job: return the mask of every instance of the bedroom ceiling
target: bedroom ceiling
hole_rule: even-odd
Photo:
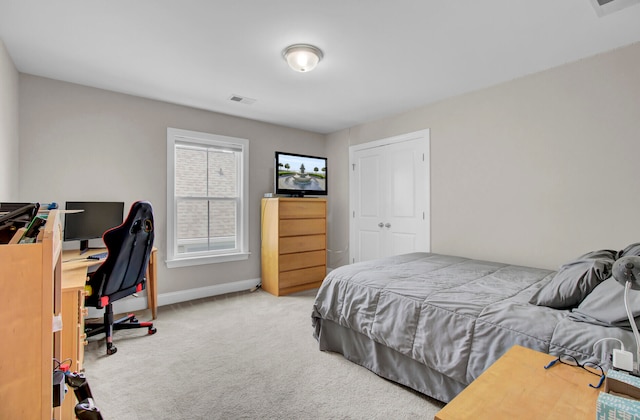
[[[640,4],[599,17],[591,0],[470,0],[448,1],[405,0],[268,0],[58,0],[0,0],[0,37],[20,72],[322,133],[328,133],[425,105],[456,95],[486,87],[640,41]],[[324,58],[315,70],[306,74],[292,71],[281,56],[282,49],[294,43],[310,43],[322,49]],[[249,98],[256,102],[229,100],[233,95]]]

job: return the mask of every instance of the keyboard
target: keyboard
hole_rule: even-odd
[[[101,260],[106,258],[108,253],[109,252],[104,252],[102,253],[94,254],[87,257],[87,259],[94,260]]]

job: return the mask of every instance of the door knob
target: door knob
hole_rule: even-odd
[[[391,226],[391,224],[390,223],[386,223],[384,226],[388,228],[392,227]]]
[[[378,225],[381,229],[384,225],[381,221]]]

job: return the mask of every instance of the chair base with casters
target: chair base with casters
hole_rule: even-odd
[[[117,348],[113,344],[113,332],[116,330],[147,328],[147,333],[150,335],[157,333],[157,329],[153,326],[153,322],[139,322],[135,316],[135,314],[129,314],[119,319],[115,320],[113,310],[112,303],[110,303],[105,306],[104,321],[103,323],[85,323],[85,332],[89,338],[90,337],[104,333],[106,336],[106,354],[111,355],[117,352]]]

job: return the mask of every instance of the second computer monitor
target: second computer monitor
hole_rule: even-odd
[[[64,241],[80,240],[80,248],[81,252],[85,252],[88,248],[88,241],[91,239],[97,239],[102,238],[103,233],[108,230],[121,224],[123,220],[124,202],[91,202],[67,201],[65,208],[67,210],[85,210],[78,213],[65,213]]]

